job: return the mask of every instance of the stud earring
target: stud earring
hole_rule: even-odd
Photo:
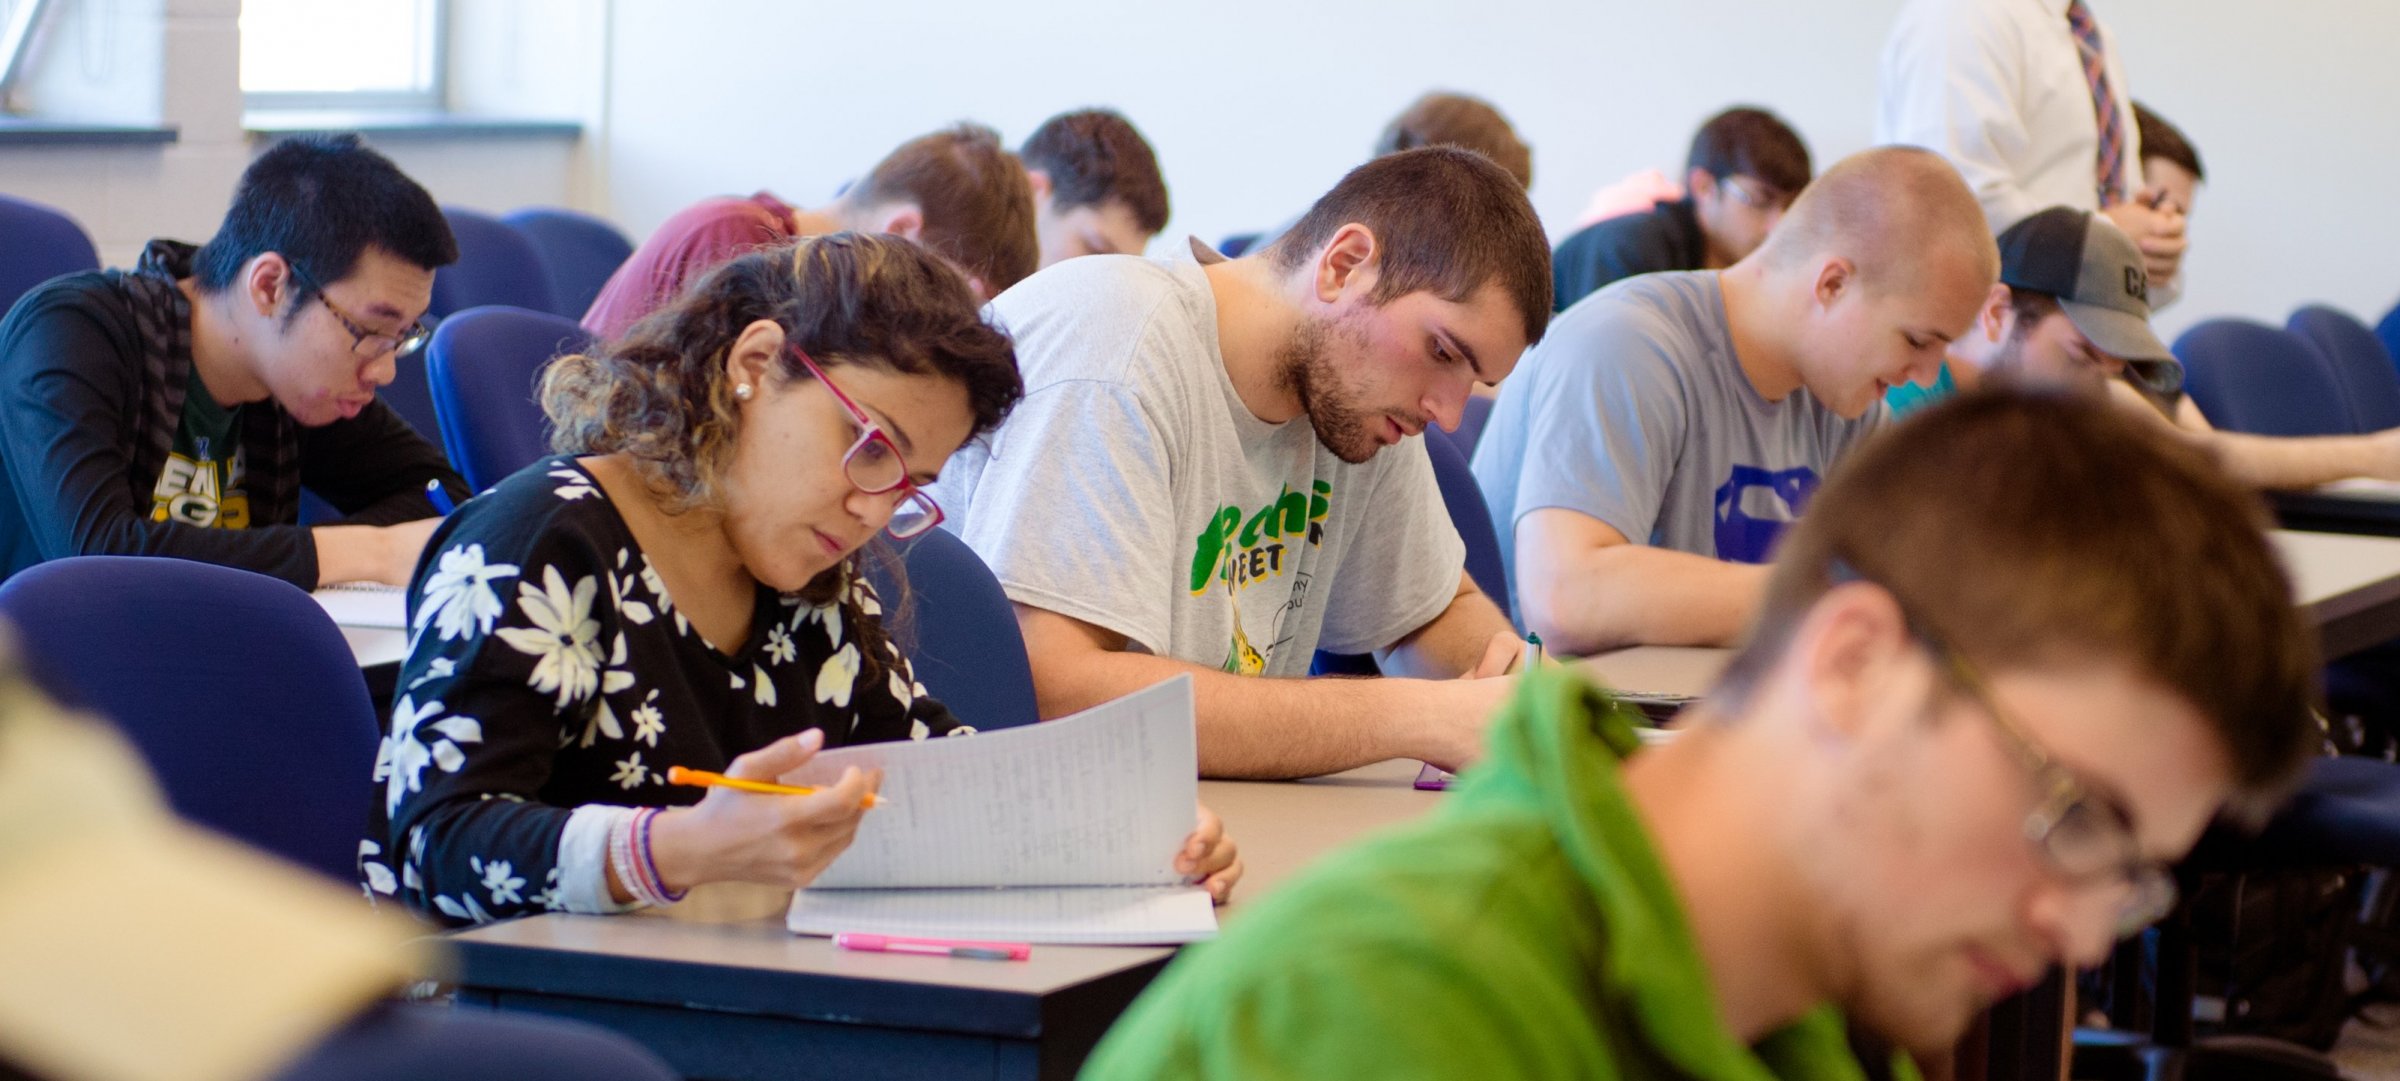
[[[753,398],[754,392],[752,386],[746,383],[740,383],[734,389],[734,396],[740,401],[747,402]]]

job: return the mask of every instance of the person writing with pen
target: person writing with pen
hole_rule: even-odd
[[[402,357],[423,345],[435,269],[458,258],[454,239],[430,194],[354,136],[287,139],[262,153],[245,172],[219,230],[204,246],[153,239],[132,270],[96,271],[54,278],[22,297],[0,329],[0,578],[45,560],[81,555],[153,555],[213,563],[271,575],[305,589],[342,581],[405,583],[433,529],[427,486],[462,496],[468,489],[437,449],[376,397]],[[341,520],[303,526],[299,500],[304,489],[334,506]]]
[[[360,854],[368,892],[459,924],[547,911],[612,912],[672,902],[693,886],[722,880],[805,887],[847,847],[881,777],[854,770],[807,797],[672,786],[676,766],[765,783],[783,779],[827,746],[971,733],[915,680],[857,555],[879,530],[912,537],[937,524],[942,510],[920,490],[964,442],[996,425],[1023,392],[1009,337],[982,319],[967,281],[925,248],[898,238],[841,233],[747,253],[713,270],[678,300],[593,353],[555,361],[541,389],[559,449],[459,508],[436,533],[410,590],[410,650],[399,677],[393,720],[374,769],[374,817]],[[1241,873],[1234,846],[1205,808],[1176,865],[1223,900]]]

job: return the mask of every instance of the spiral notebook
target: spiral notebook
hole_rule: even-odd
[[[346,583],[320,587],[311,594],[339,626],[406,630],[406,588],[373,583]]]
[[[882,805],[866,812],[852,846],[809,888],[795,893],[786,923],[802,935],[857,932],[1050,943],[1123,944],[1181,943],[1213,936],[1217,925],[1209,895],[1174,872],[1173,858],[1196,823],[1197,771],[1191,679],[1180,677],[1060,720],[959,738],[870,744],[821,753],[804,772],[800,783],[830,782],[848,765],[883,767]]]

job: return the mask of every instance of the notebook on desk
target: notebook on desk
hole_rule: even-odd
[[[791,930],[804,934],[854,932],[1047,943],[1162,945],[1213,937],[1216,917],[1206,891],[1183,882],[1171,863],[1196,823],[1197,771],[1191,679],[1180,677],[1060,720],[955,739],[870,744],[824,752],[804,770],[799,783],[827,783],[851,765],[884,768],[883,805],[866,812],[852,846],[810,887],[795,894],[786,920]]]
[[[406,630],[406,588],[373,583],[345,583],[320,587],[311,594],[338,626]]]

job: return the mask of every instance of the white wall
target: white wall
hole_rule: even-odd
[[[1266,0],[1132,4],[1094,0],[796,5],[778,0],[614,0],[605,135],[598,153],[608,212],[637,235],[696,197],[766,188],[803,203],[822,199],[903,138],[965,116],[995,124],[1013,144],[1049,113],[1091,103],[1122,108],[1159,146],[1176,209],[1168,237],[1253,230],[1290,216],[1364,154],[1387,118],[1423,89],[1440,85],[1488,96],[1513,117],[1535,149],[1534,203],[1556,234],[1565,232],[1594,188],[1643,167],[1679,167],[1692,127],[1724,104],[1752,101],[1778,110],[1801,131],[1822,164],[1865,145],[1872,134],[1876,56],[1898,0],[1650,0],[1403,0],[1343,4]],[[2383,189],[2400,168],[2391,110],[2400,99],[2400,74],[2385,54],[2400,30],[2400,5],[2360,0],[2299,0],[2268,6],[2236,0],[2094,0],[2119,37],[2135,94],[2178,122],[2200,146],[2213,180],[2200,199],[2185,299],[2160,319],[2170,331],[2208,314],[2236,313],[2277,320],[2301,300],[2326,299],[2373,320],[2400,295],[2400,218]]]

